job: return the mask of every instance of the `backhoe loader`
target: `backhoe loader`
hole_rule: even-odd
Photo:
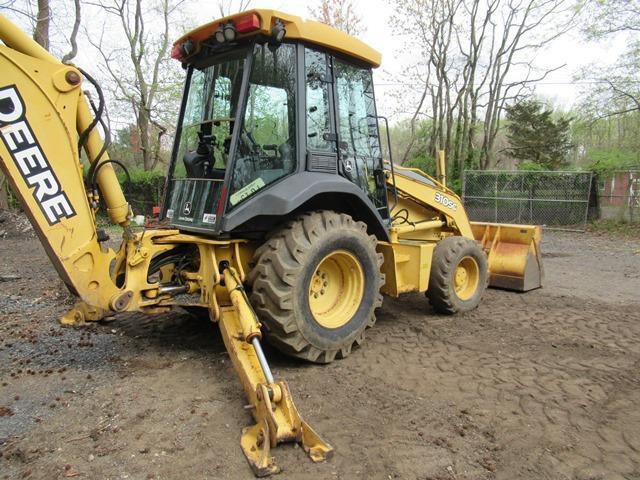
[[[154,314],[178,307],[204,310],[217,325],[246,394],[256,424],[243,430],[240,445],[256,475],[263,476],[279,471],[270,451],[281,442],[298,441],[315,462],[328,458],[333,450],[299,415],[285,381],[274,379],[262,349],[263,339],[291,356],[323,364],[349,355],[354,345],[361,345],[384,295],[425,292],[435,312],[454,314],[476,308],[487,284],[522,291],[542,285],[538,226],[470,224],[460,198],[447,187],[442,156],[437,178],[383,159],[373,86],[372,69],[380,66],[380,54],[360,41],[325,25],[272,10],[250,10],[205,24],[176,40],[171,54],[185,69],[186,79],[167,180],[159,228],[137,230],[113,166],[124,167],[117,159],[109,159],[105,141],[104,104],[99,85],[80,68],[59,62],[4,17],[0,16],[0,164],[62,280],[80,300],[61,320],[64,324],[81,324],[121,312],[138,311]],[[103,204],[110,220],[124,230],[117,252],[107,246],[108,235],[97,227],[96,215]],[[100,101],[95,105],[88,101],[83,89],[94,85]],[[80,151],[85,152],[89,168],[82,167]]]

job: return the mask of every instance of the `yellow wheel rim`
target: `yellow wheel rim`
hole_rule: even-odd
[[[333,329],[341,327],[350,321],[357,311],[362,301],[364,289],[364,274],[361,264],[354,255],[344,250],[336,250],[322,259],[313,274],[309,286],[309,305],[312,314],[317,323],[326,328]]]
[[[455,270],[454,275],[454,284],[455,292],[459,299],[465,301],[471,299],[476,292],[479,284],[480,272],[479,266],[476,260],[469,256],[467,256],[462,258]]]

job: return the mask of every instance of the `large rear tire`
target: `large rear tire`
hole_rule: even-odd
[[[459,236],[452,236],[440,241],[436,246],[433,255],[428,289],[426,295],[433,307],[438,313],[451,314],[466,312],[477,307],[486,288],[488,280],[488,270],[486,254],[474,240]]]
[[[353,345],[363,342],[366,329],[375,323],[374,310],[382,304],[381,288],[384,278],[380,270],[383,258],[376,250],[377,238],[367,234],[365,223],[354,221],[350,216],[330,211],[318,211],[304,214],[290,222],[268,239],[255,253],[253,260],[254,266],[247,279],[251,289],[250,300],[266,329],[266,340],[288,355],[318,363],[327,363],[350,354]]]

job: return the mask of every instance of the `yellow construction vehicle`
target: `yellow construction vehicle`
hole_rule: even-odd
[[[121,162],[109,158],[98,125],[102,125],[103,100],[93,109],[82,90],[90,83],[100,92],[98,83],[77,67],[60,63],[4,17],[0,16],[0,164],[60,276],[80,301],[61,321],[76,325],[120,312],[139,311],[152,314],[178,307],[204,309],[219,326],[226,346],[245,390],[256,425],[242,431],[241,446],[255,473],[262,476],[279,470],[269,451],[280,442],[299,441],[314,461],[326,460],[333,449],[298,415],[286,382],[274,379],[261,347],[263,338],[290,355],[321,364],[349,354],[354,344],[361,344],[385,295],[424,291],[437,312],[452,314],[476,308],[488,283],[521,291],[541,286],[540,233],[537,227],[470,224],[459,196],[446,187],[442,158],[439,179],[383,161],[371,71],[380,64],[380,54],[361,42],[328,26],[271,10],[252,10],[211,22],[182,36],[173,46],[172,56],[185,66],[186,80],[161,216],[167,227],[133,231],[132,215],[113,168]],[[96,217],[102,201],[111,222],[123,228],[122,242],[117,252],[106,246],[107,235],[97,227]],[[84,150],[90,166],[84,170],[79,151]]]

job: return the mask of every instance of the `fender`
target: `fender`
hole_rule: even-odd
[[[265,190],[258,196],[243,203],[233,210],[225,214],[221,229],[222,233],[230,232],[257,216],[268,216],[283,217],[297,210],[306,204],[316,208],[323,208],[323,205],[317,205],[312,201],[317,198],[327,198],[327,192],[343,199],[350,198],[354,201],[351,210],[357,210],[356,219],[366,220],[369,230],[381,240],[388,241],[387,223],[380,215],[370,200],[363,191],[351,182],[339,175],[313,172],[302,172],[286,178]],[[339,207],[339,211],[349,212]]]

